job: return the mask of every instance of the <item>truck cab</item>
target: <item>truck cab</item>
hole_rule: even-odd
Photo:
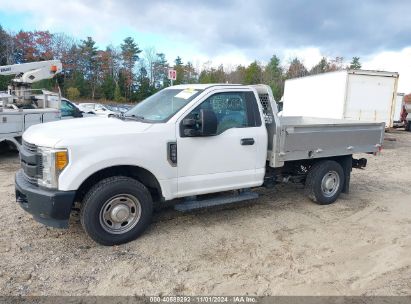
[[[276,105],[269,87],[264,85],[254,86],[232,85],[198,84],[174,86],[165,89],[151,96],[121,116],[84,118],[80,120],[63,121],[33,126],[24,133],[21,154],[22,169],[16,174],[16,198],[21,207],[33,215],[36,220],[49,226],[66,228],[74,202],[79,202],[81,207],[81,222],[88,235],[97,242],[104,245],[120,244],[137,238],[149,224],[154,203],[176,202],[176,209],[185,211],[203,207],[246,200],[258,197],[250,189],[262,186],[272,186],[281,181],[293,181],[306,184],[309,197],[321,205],[334,202],[342,191],[348,192],[349,178],[352,167],[365,167],[365,160],[352,160],[352,154],[364,152],[373,153],[378,152],[381,145],[384,124],[323,120],[317,121],[304,118],[278,118]],[[209,194],[217,194],[217,198],[203,198]]]

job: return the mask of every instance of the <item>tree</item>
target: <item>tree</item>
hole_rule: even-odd
[[[180,56],[177,56],[176,60],[175,58],[175,65],[183,65],[183,62]]]
[[[98,80],[98,75],[101,63],[98,52],[96,45],[95,47],[95,42],[90,36],[86,40],[82,40],[79,49],[81,57],[80,62],[82,72],[87,82],[90,89],[91,95],[90,93],[91,97],[94,101],[97,85]]]
[[[117,84],[115,87],[114,94],[114,100],[117,102],[124,102],[125,100],[125,99],[122,95],[120,88],[121,87]]]
[[[240,65],[239,65],[227,75],[227,81],[230,83],[234,83],[239,84],[244,83],[245,73],[246,73],[246,69],[244,66]]]
[[[221,65],[216,69],[212,67],[205,67],[200,73],[198,81],[201,83],[224,83],[226,80],[226,74],[225,74],[223,65]]]
[[[186,83],[196,83],[198,80],[197,73],[194,68],[193,64],[191,62],[187,62],[187,63],[184,67],[183,78],[183,82]]]
[[[177,74],[176,80],[174,81],[174,85],[180,84],[184,83],[184,69],[183,62],[180,56],[179,56],[175,59],[175,63],[174,68],[176,70]]]
[[[356,69],[361,69],[362,66],[360,62],[360,57],[353,57],[349,67],[349,69],[353,69],[358,70]]]
[[[154,66],[157,59],[157,55],[154,47],[149,47],[144,50],[144,57],[147,63],[150,85],[153,85],[154,87]]]
[[[128,37],[124,39],[123,44],[121,44],[121,52],[123,63],[126,81],[126,85],[125,96],[127,100],[131,97],[132,87],[134,79],[134,75],[133,70],[137,61],[139,60],[139,55],[141,51],[136,43],[132,37]]]
[[[329,63],[326,57],[322,57],[322,58],[319,63],[315,65],[315,66],[311,68],[310,73],[312,75],[328,72],[329,70]]]
[[[48,31],[35,31],[33,34],[33,39],[35,46],[34,55],[36,60],[50,60],[54,58],[53,47],[53,35]]]
[[[302,62],[297,58],[294,58],[291,62],[286,74],[286,78],[289,79],[293,78],[302,77],[308,75],[308,72],[306,68]]]
[[[29,61],[33,61],[34,53],[34,47],[35,47],[31,38],[31,33],[29,32],[19,31],[14,37],[14,43],[16,47],[14,61],[17,63],[24,63]]]
[[[77,88],[73,87],[69,87],[67,90],[67,95],[69,99],[73,101],[73,100],[77,100],[80,96],[80,92]]]
[[[343,63],[344,59],[343,57],[338,56],[333,59],[330,60],[329,66],[328,70],[331,71],[339,71],[344,69]]]
[[[156,55],[157,57],[153,64],[153,85],[155,89],[159,89],[159,88],[168,86],[169,85],[168,72],[169,66],[165,57],[165,53],[157,53]]]
[[[0,24],[0,65],[5,65],[8,63],[7,52],[7,45],[9,41],[10,37],[9,36],[3,29]]]
[[[245,70],[244,80],[244,84],[258,84],[263,82],[262,68],[261,67],[257,61],[253,61]]]
[[[9,51],[11,39],[10,35],[5,31],[3,29],[0,24],[0,65],[6,65],[10,63]],[[6,90],[8,85],[13,77],[14,76],[2,76],[1,74],[0,79],[0,91],[5,90]]]
[[[101,76],[102,81],[101,85],[101,89],[103,96],[107,99],[112,100],[116,97],[114,95],[117,84],[116,83],[116,79],[118,74],[119,66],[119,54],[112,46],[108,46],[105,51],[100,51],[101,69]]]
[[[46,31],[37,31],[31,32],[19,31],[14,37],[14,41],[16,49],[15,52],[15,61],[18,63],[30,62],[34,61],[49,60],[54,58],[53,49],[53,36],[50,32]]]
[[[264,83],[268,84],[271,88],[275,99],[280,100],[282,96],[284,87],[284,83],[282,73],[283,75],[283,70],[280,64],[280,59],[275,55],[273,55],[265,68],[264,73]]]
[[[134,94],[133,99],[137,101],[141,101],[149,96],[154,93],[153,89],[150,85],[150,81],[148,75],[147,68],[143,65],[141,65],[140,70],[140,71],[137,83],[138,89]]]

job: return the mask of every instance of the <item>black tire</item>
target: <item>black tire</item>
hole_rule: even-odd
[[[82,203],[80,217],[82,226],[87,234],[95,241],[100,244],[108,246],[122,244],[134,240],[144,232],[151,222],[153,205],[151,195],[145,186],[136,180],[128,177],[120,176],[115,176],[103,180],[99,182],[90,189],[85,196]],[[120,206],[118,210],[122,209],[123,215],[128,213],[130,217],[115,222],[110,216],[112,216],[115,208],[111,206]],[[115,225],[120,226],[115,232]],[[119,231],[122,229],[130,229],[126,231]],[[108,223],[112,222],[112,228]],[[124,222],[128,224],[123,227]],[[114,214],[118,216],[118,212]],[[128,208],[128,211],[123,211]]]
[[[411,131],[411,122],[410,121],[406,121],[405,124],[405,131]]]
[[[342,166],[338,162],[329,160],[324,160],[316,163],[311,167],[308,173],[306,180],[305,187],[305,191],[309,198],[318,204],[323,205],[331,204],[336,201],[340,194],[344,186],[345,177],[344,172]],[[338,186],[336,182],[338,178]],[[330,179],[330,183],[326,182]],[[330,184],[328,188],[327,186]]]

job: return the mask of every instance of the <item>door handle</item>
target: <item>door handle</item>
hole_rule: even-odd
[[[253,145],[255,142],[256,141],[252,138],[244,138],[242,139],[241,140],[241,145]]]

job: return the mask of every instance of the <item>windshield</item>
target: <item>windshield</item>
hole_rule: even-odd
[[[124,117],[135,117],[147,122],[165,122],[169,119],[192,100],[202,92],[202,90],[186,89],[166,89],[160,91],[144,100],[134,107],[125,113]]]

